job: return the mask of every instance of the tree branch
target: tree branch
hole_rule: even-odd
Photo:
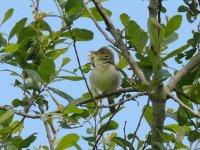
[[[92,20],[96,26],[97,28],[103,35],[106,39],[108,41],[113,44],[114,44],[114,40],[110,38],[109,37],[106,33],[101,27],[98,23],[96,19],[94,17],[91,11],[87,6],[86,3],[83,3],[83,4],[87,11],[89,15],[89,16]]]
[[[142,93],[139,93],[135,95],[128,97],[127,99],[121,100],[116,103],[115,103],[108,105],[98,105],[97,108],[107,108],[115,106],[120,105],[128,101],[132,100],[141,96],[147,95],[149,93],[145,92],[140,92]],[[91,107],[85,106],[89,108],[93,108],[95,107]],[[98,100],[97,98],[96,100]]]
[[[107,29],[112,35],[115,40],[114,46],[115,46],[121,50],[130,66],[133,72],[136,74],[140,81],[147,85],[150,83],[146,80],[146,79],[142,71],[139,67],[136,62],[130,54],[124,42],[123,42],[121,33],[115,28],[107,13],[105,11],[102,5],[99,0],[92,0],[92,1],[97,9],[97,10],[103,19],[107,27]]]
[[[173,76],[175,77],[172,77],[166,86],[165,89],[166,94],[171,92],[182,78],[188,73],[191,71],[200,64],[200,52],[198,52],[195,56],[191,58],[189,62],[180,70]]]
[[[118,91],[105,93],[95,96],[94,99],[97,100],[101,98],[107,97],[110,96],[119,94],[129,92],[136,92],[137,90],[137,89],[133,87],[131,87],[127,88],[119,89]],[[79,105],[88,103],[93,101],[93,99],[91,98],[89,98],[87,99],[82,100],[80,103],[77,104]]]
[[[193,111],[195,110],[193,110],[182,102],[180,99],[176,97],[171,94],[168,95],[168,96],[175,101],[182,107],[190,112],[197,117],[200,118],[200,114],[195,112]]]
[[[9,111],[7,110],[12,109],[13,110],[15,114],[25,117],[35,119],[43,117],[41,116],[45,114],[38,114],[34,115],[23,112],[16,110],[15,110],[10,106],[6,105],[4,106],[0,106],[0,110],[2,110]]]

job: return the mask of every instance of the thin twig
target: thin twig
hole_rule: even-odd
[[[108,97],[110,96],[119,94],[129,92],[136,92],[137,90],[137,89],[133,87],[129,87],[129,88],[120,89],[117,91],[104,93],[96,96],[93,98],[96,100],[101,98]],[[85,104],[93,101],[93,99],[91,98],[87,98],[89,99],[85,99],[81,101],[78,105]]]
[[[195,112],[193,111],[195,110],[193,110],[182,102],[179,98],[176,97],[171,94],[168,94],[168,96],[178,103],[181,107],[185,108],[186,110],[190,112],[197,117],[200,118],[200,114]]]
[[[91,11],[87,6],[86,3],[83,3],[83,4],[87,11],[89,15],[89,16],[92,20],[99,31],[103,34],[107,41],[108,41],[113,44],[114,44],[114,40],[109,37],[106,33],[101,27],[98,23],[94,16],[93,15]]]
[[[65,15],[65,12],[61,9],[64,22],[65,22],[66,26],[68,29],[73,42],[73,45],[75,53],[79,68],[81,72],[81,74],[84,80],[86,86],[89,93],[92,98],[93,102],[94,102],[95,106],[97,105],[92,93],[89,87],[89,83],[88,85],[87,80],[83,72],[80,61],[77,48],[76,45],[76,40],[72,32],[71,28]],[[60,7],[62,8],[59,2],[60,1],[57,1]]]
[[[125,121],[123,129],[124,133],[124,137],[125,141],[124,146],[124,150],[126,150],[126,125],[127,121]]]
[[[136,98],[137,98],[141,96],[147,95],[147,92],[143,92],[139,93],[135,94],[137,95],[133,95],[129,97],[128,98],[117,102],[109,105],[103,105],[102,104],[100,105],[95,106],[98,108],[107,108],[119,105],[121,105],[128,101],[133,100]],[[83,105],[79,105],[82,106],[89,108],[93,108],[95,107]],[[96,100],[98,100],[97,98]]]
[[[23,112],[13,109],[13,107],[11,106],[6,105],[4,106],[0,106],[0,110],[2,110],[9,111],[7,110],[12,109],[16,115],[24,116],[25,117],[35,119],[43,117],[41,116],[45,114],[36,114],[34,115]]]
[[[133,144],[136,137],[136,135],[140,126],[142,120],[145,112],[147,109],[149,105],[150,99],[148,99],[147,103],[142,112],[142,115],[141,115],[138,123],[135,131],[134,130],[133,138],[131,143]]]

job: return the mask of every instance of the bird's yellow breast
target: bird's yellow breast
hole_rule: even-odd
[[[111,64],[104,64],[102,65],[97,67],[91,72],[90,77],[90,82],[93,87],[101,91],[102,92],[112,91],[116,91],[117,89],[121,84],[121,74],[120,72],[116,70],[115,66]]]

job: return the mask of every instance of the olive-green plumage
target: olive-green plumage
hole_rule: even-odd
[[[92,92],[95,93],[92,91],[99,91],[103,93],[108,92],[117,91],[118,87],[122,86],[121,85],[122,79],[121,74],[116,68],[114,62],[114,56],[111,50],[106,47],[102,47],[97,51],[93,51],[88,55],[91,57],[91,61],[94,67],[94,68],[91,73],[89,78],[90,80],[90,84]],[[114,103],[114,96],[110,96],[109,98],[108,96],[108,101],[109,105]],[[115,106],[110,107],[110,113],[116,113]]]

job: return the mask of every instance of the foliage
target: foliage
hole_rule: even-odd
[[[124,137],[117,133],[120,123],[115,121],[113,117],[118,114],[105,113],[104,108],[96,108],[92,100],[86,103],[86,100],[91,99],[90,90],[75,100],[70,94],[55,87],[54,84],[61,81],[82,82],[86,80],[84,74],[88,74],[91,68],[91,64],[87,63],[74,69],[70,70],[67,65],[73,59],[65,56],[69,49],[74,49],[76,54],[79,42],[87,42],[95,38],[93,31],[89,28],[74,27],[74,23],[83,18],[88,19],[92,18],[97,23],[105,20],[97,7],[91,6],[88,10],[84,7],[93,2],[89,0],[86,4],[83,0],[57,0],[56,3],[60,14],[54,15],[39,10],[39,1],[35,1],[32,6],[34,19],[22,18],[14,25],[8,35],[0,33],[0,61],[3,65],[6,64],[10,65],[18,69],[12,70],[7,69],[2,71],[6,71],[15,77],[15,81],[13,84],[15,88],[19,88],[23,94],[23,98],[16,98],[11,102],[13,106],[0,106],[0,148],[11,149],[19,149],[31,147],[37,138],[37,133],[33,133],[25,138],[20,135],[27,118],[41,119],[44,122],[50,147],[44,145],[34,149],[54,149],[58,150],[74,147],[77,149],[83,149],[79,144],[79,140],[83,140],[89,144],[85,147],[95,148],[96,146],[111,150],[117,147],[124,149],[145,149],[149,148],[153,145],[151,139],[151,131],[147,132],[144,140],[137,136],[137,130],[133,133],[124,133]],[[199,50],[200,35],[199,30],[192,31],[193,37],[189,39],[185,44],[180,46],[174,50],[169,50],[169,45],[176,42],[179,37],[178,30],[182,26],[183,15],[175,15],[168,19],[166,24],[160,22],[154,17],[149,17],[147,23],[148,31],[143,30],[140,25],[127,14],[123,13],[119,17],[124,29],[118,29],[122,41],[124,41],[128,51],[134,54],[138,65],[150,85],[146,85],[140,81],[127,66],[131,64],[123,51],[118,49],[112,45],[111,48],[118,53],[120,59],[116,67],[123,73],[123,81],[122,88],[134,88],[134,92],[147,92],[150,99],[154,99],[156,95],[160,96],[161,93],[153,93],[156,87],[167,82],[177,71],[175,69],[174,74],[168,69],[172,66],[167,62],[175,59],[176,64],[181,64],[191,60]],[[160,149],[184,149],[189,147],[188,142],[194,143],[198,143],[200,138],[199,128],[200,124],[195,114],[179,105],[178,109],[169,108],[164,110],[165,118],[170,118],[174,120],[175,124],[164,124],[164,129],[161,135],[163,142],[152,141]],[[200,92],[199,77],[200,69],[198,65],[187,72],[174,88],[176,95],[184,105],[196,111],[200,111],[195,109],[200,103]],[[199,14],[198,5],[197,1],[188,2],[184,1],[184,5],[179,6],[178,12],[186,12],[186,18],[191,24],[196,20]],[[150,105],[145,105],[141,111],[144,118],[151,129],[153,128],[153,114],[154,108]],[[46,18],[56,16],[62,20],[62,29],[55,31]],[[4,17],[1,22],[0,27],[4,25],[14,15],[14,9],[10,8],[5,13]],[[86,135],[81,135],[72,130],[71,134],[69,129],[80,128],[87,123]],[[125,94],[120,93],[116,94],[116,98],[135,100],[135,98],[131,98],[131,93],[125,92]],[[49,100],[52,100],[56,105],[58,110],[52,110]],[[112,14],[112,10],[105,8],[104,11],[109,18]],[[60,138],[58,135],[60,128],[67,134]],[[124,108],[121,103],[118,107],[119,113]],[[167,15],[167,11],[163,6],[161,11]],[[21,115],[22,119],[16,119],[14,115]],[[66,99],[65,103],[60,102],[61,98]],[[97,104],[102,105],[103,101],[98,101]],[[58,115],[59,121],[54,118]],[[106,0],[101,0],[102,3]]]

